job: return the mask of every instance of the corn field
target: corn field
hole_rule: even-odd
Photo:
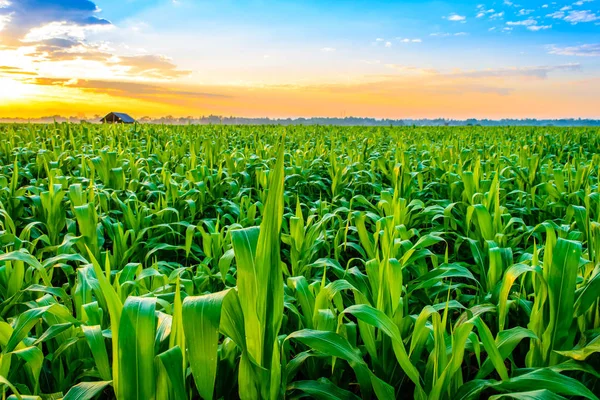
[[[116,399],[120,400],[217,399],[574,399],[598,399],[600,384],[600,130],[588,128],[380,128],[116,125],[0,125],[0,390],[4,399]]]

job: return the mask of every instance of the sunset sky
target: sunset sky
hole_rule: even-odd
[[[112,111],[124,111],[136,117],[223,115],[262,117],[358,116],[384,118],[551,118],[574,117],[600,118],[600,0],[543,1],[323,1],[211,0],[0,0],[0,117],[32,118],[51,115],[90,117]]]

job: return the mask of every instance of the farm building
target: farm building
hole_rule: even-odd
[[[125,113],[111,112],[101,119],[102,124],[103,123],[115,123],[132,124],[136,122],[132,117]]]

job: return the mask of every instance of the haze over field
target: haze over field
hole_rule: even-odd
[[[405,2],[381,1],[292,2],[257,1],[135,0],[0,0],[0,117],[38,117],[55,114],[88,117],[115,109],[138,116],[234,115],[247,117],[356,116],[383,118],[596,118],[600,117],[600,1],[450,1]]]

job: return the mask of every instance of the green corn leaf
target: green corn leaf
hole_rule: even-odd
[[[103,334],[100,325],[94,326],[81,326],[82,330],[90,348],[99,373],[102,379],[106,381],[110,381],[112,377],[111,370]]]
[[[156,299],[150,298],[129,297],[123,307],[120,324],[120,330],[118,338],[119,374],[119,385],[117,389],[117,396],[118,400],[155,399],[154,343],[156,330],[156,322],[155,313]]]
[[[217,359],[221,310],[224,299],[229,294],[229,290],[200,296],[191,296],[184,299],[182,308],[183,324],[188,351],[190,365],[196,386],[201,396],[205,399],[213,399],[213,395],[217,368]]]
[[[295,381],[287,387],[287,391],[296,390],[304,392],[312,398],[323,400],[357,400],[360,398],[348,391],[341,389],[330,381],[324,378],[314,381]]]
[[[97,382],[83,382],[73,386],[67,393],[63,399],[64,400],[92,400],[98,395],[107,387],[111,384],[111,381],[99,381]]]
[[[175,346],[164,352],[156,356],[157,366],[157,387],[156,391],[158,400],[179,399],[187,399],[185,388],[185,370],[182,368],[183,358],[182,352],[179,346]]]

